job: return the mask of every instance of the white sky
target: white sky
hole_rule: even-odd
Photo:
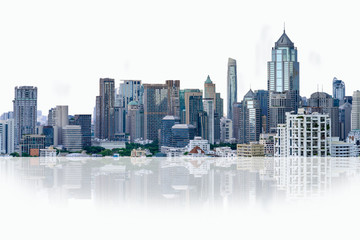
[[[181,88],[202,88],[208,74],[215,83],[223,98],[226,99],[226,78],[228,57],[236,58],[238,66],[238,99],[242,99],[251,86],[253,90],[267,88],[267,80],[266,64],[271,58],[271,48],[281,35],[283,30],[283,23],[286,22],[286,32],[297,48],[300,65],[300,94],[307,97],[323,85],[323,90],[331,94],[332,78],[335,76],[345,81],[347,96],[360,87],[358,70],[360,51],[358,44],[360,40],[359,26],[360,18],[356,1],[293,1],[226,1],[187,1],[134,0],[128,1],[85,1],[13,0],[0,2],[0,77],[1,81],[0,96],[0,113],[12,110],[12,101],[14,97],[14,86],[33,85],[38,87],[38,109],[47,114],[48,109],[57,105],[69,105],[69,114],[92,113],[99,90],[99,78],[106,77],[115,78],[117,87],[121,79],[140,79],[145,83],[162,83],[169,79],[181,79]]]

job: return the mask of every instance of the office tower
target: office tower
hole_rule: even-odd
[[[215,112],[214,115],[214,142],[216,143],[220,143],[220,120],[221,118],[219,113]]]
[[[141,80],[120,80],[122,81],[120,84],[119,91],[116,95],[115,105],[118,107],[122,107],[126,109],[127,111],[128,107],[128,103],[135,101],[142,105],[143,101],[143,88],[141,82]]]
[[[333,80],[333,98],[339,100],[341,104],[343,103],[345,95],[345,84],[342,80],[338,80],[335,76]]]
[[[244,132],[244,136],[239,139],[244,139],[244,143],[248,143],[256,141],[260,140],[259,139],[260,132],[261,126],[261,111],[259,103],[254,92],[250,89],[246,95],[244,96],[243,103],[243,107],[244,119],[243,123],[244,125],[243,129],[245,130]]]
[[[264,133],[268,132],[267,126],[268,126],[267,122],[268,110],[269,96],[269,92],[266,90],[255,90],[255,92],[254,92],[259,103],[259,106],[261,111],[260,115],[261,127],[261,132]]]
[[[180,92],[179,94],[180,88],[180,80],[166,80],[166,84],[168,89],[168,98],[167,96],[168,102],[168,115],[172,115],[178,117],[180,117]]]
[[[100,93],[96,98],[96,116],[95,133],[95,137],[101,139],[113,139],[115,131],[114,111],[115,99],[114,83],[114,79],[106,78],[101,78],[100,81],[100,87],[99,85]]]
[[[15,134],[14,119],[8,119],[6,120],[0,120],[0,154],[9,154],[15,152]]]
[[[161,120],[167,115],[168,111],[168,86],[165,84],[144,84],[144,139],[154,140],[158,140],[158,132],[161,127]]]
[[[308,157],[318,156],[319,157],[325,157],[330,155],[331,135],[331,121],[328,114],[314,113],[310,114],[306,113],[304,109],[300,109],[298,114],[288,112],[286,115],[286,124],[279,124],[275,138],[275,157],[301,156]]]
[[[185,100],[186,120],[186,124],[190,124],[192,125],[196,128],[196,132],[199,133],[198,124],[198,122],[199,112],[203,111],[202,92],[185,92]]]
[[[353,97],[351,96],[345,96],[344,98],[344,102],[350,102],[348,103],[352,104]]]
[[[46,125],[51,126],[55,126],[55,120],[56,108],[51,108],[48,113],[48,124]]]
[[[161,141],[160,145],[162,146],[166,146],[171,147],[173,142],[172,141],[172,127],[176,124],[180,124],[180,118],[175,116],[167,115],[162,119],[161,136]]]
[[[228,59],[227,79],[227,117],[228,119],[232,119],[232,108],[234,103],[237,102],[237,69],[236,60],[231,58]]]
[[[15,145],[19,144],[21,139],[24,134],[35,134],[35,128],[37,121],[37,87],[29,86],[22,86],[20,87],[15,87],[15,98],[13,101],[13,105],[15,133]]]
[[[122,134],[126,132],[126,124],[127,110],[123,107],[114,107],[114,130],[115,134]]]
[[[194,139],[195,135],[195,128],[193,125],[189,124],[176,124],[172,127],[171,132],[172,130],[172,147],[181,148],[182,148],[188,145],[190,141],[190,140]]]
[[[244,143],[243,134],[245,130],[244,129],[244,113],[243,102],[237,102],[233,104],[233,117],[232,121],[233,127],[233,134],[231,137],[235,138],[237,143]]]
[[[351,130],[355,130],[360,129],[360,91],[358,90],[353,92],[352,103],[351,120]]]
[[[45,136],[43,135],[30,134],[28,135],[23,135],[23,136],[19,143],[20,155],[21,156],[23,156],[23,153],[27,154],[31,156],[39,156],[39,153],[40,149],[44,149],[45,147]]]
[[[180,119],[182,124],[185,124],[186,122],[186,114],[185,97],[185,93],[188,92],[196,92],[200,93],[201,92],[200,89],[184,89],[179,91],[180,105]]]
[[[222,117],[220,123],[221,133],[221,137],[220,139],[222,143],[227,143],[231,142],[233,134],[233,126],[232,121],[233,120]]]
[[[63,127],[63,144],[64,148],[68,151],[81,151],[82,149],[82,137],[81,126],[79,125],[68,125]]]
[[[330,95],[324,92],[316,92],[312,94],[311,93],[311,97],[308,100],[308,108],[310,108],[312,113],[313,112],[317,112],[323,114],[328,114],[331,120],[331,135],[334,137],[338,137],[340,136],[339,125],[339,102],[337,99],[333,99]]]
[[[348,102],[346,102],[340,106],[339,109],[339,126],[340,136],[340,140],[344,141],[347,137],[351,129],[351,117],[352,105]]]
[[[56,106],[55,111],[55,127],[56,125],[55,131],[57,131],[57,144],[55,145],[62,145],[62,141],[63,137],[62,134],[62,130],[64,126],[69,125],[68,108],[68,106],[64,105],[62,106]]]
[[[269,61],[267,65],[268,71],[268,84],[269,98],[268,121],[268,130],[273,133],[276,129],[278,124],[285,123],[285,113],[288,112],[293,111],[297,112],[300,100],[299,91],[299,63],[297,60],[297,49],[287,35],[286,36],[285,29],[284,32],[272,49],[272,61]]]
[[[202,110],[198,112],[198,118],[197,116],[198,121],[197,122],[197,126],[195,134],[197,136],[201,136],[202,139],[208,139],[209,129],[209,122],[207,112],[206,112]]]
[[[223,99],[221,97],[220,93],[216,93],[216,97],[215,104],[216,102],[215,106],[216,104],[215,108],[217,109],[214,111],[218,113],[220,118],[223,117]]]
[[[214,106],[215,108],[214,99],[210,98],[204,98],[203,101],[203,109],[207,114],[208,123],[208,127],[207,131],[208,131],[206,140],[207,139],[208,140],[210,144],[214,144],[214,130],[215,124],[214,126],[215,120],[215,111]]]
[[[45,137],[45,147],[49,147],[54,145],[54,127],[52,126],[43,126],[42,133]]]
[[[91,114],[78,114],[74,116],[74,121],[75,125],[77,125],[81,126],[82,142],[82,147],[90,147],[91,145]]]
[[[210,98],[215,100],[216,102],[216,89],[215,85],[211,80],[209,75],[208,75],[206,80],[204,84],[204,98]]]
[[[126,117],[126,133],[128,133],[130,137],[130,142],[134,142],[135,139],[139,139],[144,137],[144,116],[143,105],[135,101],[133,101],[128,104],[128,109]]]

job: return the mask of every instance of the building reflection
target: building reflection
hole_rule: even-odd
[[[85,158],[73,159],[59,158],[50,160],[35,158],[24,158],[0,159],[0,182],[20,185],[36,196],[37,192],[45,193],[50,203],[59,204],[67,204],[70,200],[90,200],[95,206],[115,206],[119,207],[138,206],[150,207],[155,206],[166,208],[178,207],[196,209],[205,207],[209,208],[222,207],[239,207],[261,205],[266,205],[275,201],[292,201],[325,197],[330,192],[350,182],[359,175],[360,163],[358,158],[234,158],[230,159],[222,158],[198,158],[122,158],[118,159],[106,158]]]

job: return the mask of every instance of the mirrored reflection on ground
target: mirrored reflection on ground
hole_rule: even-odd
[[[105,207],[126,207],[133,206],[169,208],[178,207],[190,208],[195,207],[220,208],[256,206],[267,206],[274,203],[304,201],[324,198],[345,187],[352,186],[360,189],[359,180],[360,163],[359,158],[237,158],[230,159],[222,158],[71,158],[12,158],[8,159],[2,158],[0,162],[0,184],[20,187],[36,198],[41,198],[51,204],[65,206],[70,202],[90,202],[92,206]]]

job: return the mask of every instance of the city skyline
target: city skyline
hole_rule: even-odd
[[[315,22],[308,20],[299,21],[302,10],[308,9],[309,19],[314,19],[321,7],[321,3],[314,3],[310,6],[307,2],[299,4],[299,10],[280,14],[280,16],[269,15],[277,4],[261,3],[265,6],[258,10],[259,14],[250,18],[252,25],[243,20],[249,15],[235,14],[241,10],[241,4],[235,5],[234,9],[230,9],[224,4],[209,3],[205,7],[200,3],[193,4],[189,10],[187,2],[179,5],[163,4],[160,16],[155,16],[147,10],[140,9],[141,18],[149,20],[124,21],[138,8],[133,3],[117,5],[111,4],[103,5],[97,11],[95,2],[86,6],[86,11],[79,11],[84,6],[79,3],[68,6],[68,1],[54,10],[52,4],[44,6],[38,10],[39,2],[24,6],[28,11],[18,11],[23,15],[6,26],[3,33],[8,37],[2,40],[2,60],[3,69],[0,75],[3,80],[3,86],[0,91],[1,112],[10,111],[14,86],[37,86],[39,90],[39,109],[46,113],[54,105],[69,105],[69,113],[91,113],[95,104],[93,96],[97,94],[98,79],[107,77],[115,79],[115,87],[119,86],[119,79],[140,79],[144,83],[160,83],[169,79],[181,79],[182,88],[201,88],[207,75],[210,75],[218,90],[225,99],[226,91],[227,57],[236,58],[238,71],[238,98],[241,99],[250,88],[255,89],[266,89],[266,62],[271,60],[270,48],[281,34],[285,20],[287,33],[299,50],[299,62],[301,62],[301,76],[302,86],[311,83],[312,88],[301,88],[300,96],[308,96],[322,86],[324,91],[331,94],[331,81],[335,77],[349,83],[346,96],[359,88],[356,84],[355,61],[351,61],[359,50],[353,47],[359,40],[359,34],[351,30],[358,17],[350,12],[355,10],[346,5],[346,11],[340,11],[345,7],[329,4],[329,10],[322,15],[323,22]],[[8,16],[15,11],[5,11],[0,18],[4,21],[18,16]],[[342,36],[346,36],[350,43],[345,46],[338,40]],[[188,13],[188,19],[182,18],[177,8]],[[120,6],[129,13],[115,14]],[[155,2],[147,6],[152,10],[161,2]],[[250,10],[256,8],[255,3],[245,5]],[[348,64],[341,64],[343,59],[349,59]],[[16,8],[10,3],[7,7],[11,10]],[[67,14],[68,18],[63,21],[62,14]],[[80,91],[84,86],[87,91]],[[101,12],[97,18],[96,11]],[[226,10],[230,13],[224,17]],[[208,14],[215,17],[206,18]],[[280,5],[279,12],[284,7]],[[80,93],[82,98],[78,99]]]

